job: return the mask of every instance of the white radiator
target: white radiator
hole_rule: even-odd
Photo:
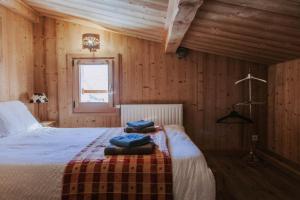
[[[183,111],[182,104],[123,104],[125,105],[121,105],[121,125],[126,126],[127,121],[146,120],[150,120],[154,121],[156,125],[166,125],[170,124],[183,125]]]

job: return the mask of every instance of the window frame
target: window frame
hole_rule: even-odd
[[[77,104],[80,104],[81,93],[84,93],[78,89],[82,88],[81,87],[81,76],[80,78],[81,72],[79,71],[80,69],[80,65],[92,65],[99,64],[99,65],[103,64],[107,64],[108,66],[108,90],[106,90],[104,91],[108,93],[108,103],[104,103],[103,101],[103,104],[108,104],[112,106],[113,98],[112,92],[113,84],[113,60],[95,59],[92,60],[88,59],[76,59],[75,62],[76,63],[74,67],[74,74],[75,83],[80,83],[75,85],[73,82],[74,92],[75,97],[72,98],[76,100],[77,101],[78,100]],[[85,103],[101,103],[102,105],[102,102],[82,102]],[[93,90],[85,90],[88,91],[95,91]],[[86,92],[89,93],[94,93],[92,92]],[[96,93],[98,92],[93,92]]]
[[[69,81],[71,85],[72,91],[72,112],[75,113],[115,113],[119,110],[115,107],[119,102],[119,60],[120,54],[109,56],[111,55],[86,55],[82,54],[77,55],[71,54],[68,57],[68,61],[71,66],[72,71],[70,76],[72,80]],[[79,68],[80,64],[98,64],[105,62],[109,64],[108,68],[109,72],[109,103],[101,102],[80,102],[80,90],[79,92],[80,84],[80,75]]]

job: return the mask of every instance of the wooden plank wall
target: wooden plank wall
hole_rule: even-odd
[[[34,61],[33,52],[33,26],[31,22],[20,16],[13,13],[0,5],[0,101],[16,100],[20,100],[26,103],[29,103],[29,98],[33,92],[33,59]],[[33,105],[29,105],[30,108],[33,109]]]
[[[34,64],[34,91],[39,93],[44,92],[48,95],[49,103],[46,105],[40,105],[37,115],[42,120],[58,120],[58,83],[58,69],[56,63],[57,62],[56,55],[56,24],[55,20],[47,20],[41,17],[40,19],[40,23],[34,25],[34,57],[35,55]]]
[[[184,103],[184,123],[188,133],[202,149],[214,149],[237,150],[242,148],[244,142],[243,135],[244,129],[249,130],[241,125],[235,126],[216,125],[214,120],[230,111],[232,104],[243,100],[246,94],[243,86],[234,86],[232,82],[247,75],[249,65],[257,76],[267,78],[267,67],[263,65],[252,63],[215,55],[191,51],[185,59],[179,59],[173,54],[165,54],[162,44],[90,28],[70,23],[47,18],[43,18],[35,29],[36,48],[37,56],[35,60],[36,74],[35,72],[36,90],[42,90],[48,93],[50,102],[40,115],[44,115],[49,119],[59,120],[61,127],[84,127],[120,126],[120,115],[96,114],[72,114],[70,97],[66,95],[68,81],[67,77],[66,54],[71,53],[89,53],[88,50],[81,50],[81,38],[83,33],[99,33],[101,38],[101,52],[121,53],[122,57],[122,65],[120,71],[120,103]],[[266,99],[264,87],[257,86],[256,91]],[[265,131],[266,123],[253,126],[261,132]],[[256,115],[261,121],[265,120],[265,113]]]
[[[270,66],[268,72],[269,79],[268,102],[268,138],[267,149],[287,159],[300,164],[300,102],[299,98],[300,94],[300,59],[298,59]]]
[[[238,85],[234,85],[235,81],[245,77],[248,73],[250,68],[252,73],[258,77],[267,79],[267,72],[265,66],[225,57],[207,54],[206,60],[203,64],[204,70],[204,114],[203,133],[199,135],[199,141],[215,150],[239,150],[239,148],[231,148],[234,147],[243,147],[244,150],[248,150],[249,140],[251,134],[255,134],[259,135],[260,140],[258,145],[262,146],[266,143],[265,139],[266,127],[266,106],[258,106],[253,109],[253,118],[256,123],[243,125],[239,124],[216,124],[215,120],[221,116],[225,116],[232,110],[232,106],[234,103],[246,101],[248,98],[248,84],[244,83]],[[266,101],[267,95],[267,85],[254,83],[253,90],[254,101]],[[249,116],[249,109],[244,107],[237,107],[236,110],[242,113],[246,116]]]

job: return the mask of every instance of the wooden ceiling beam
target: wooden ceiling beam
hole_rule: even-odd
[[[195,16],[199,7],[203,4],[203,0],[170,0],[169,2],[167,14],[166,27],[167,32],[166,36],[165,45],[165,52],[167,53],[171,53],[176,52],[177,48],[179,47],[181,43]]]
[[[38,23],[39,21],[39,17],[38,13],[22,1],[20,0],[0,0],[0,5],[1,5],[7,8],[13,12],[20,15],[29,20],[33,22],[34,23]]]

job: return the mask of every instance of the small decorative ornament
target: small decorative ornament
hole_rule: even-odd
[[[46,95],[44,94],[46,93],[34,93],[30,100],[30,103],[41,104],[48,103],[48,99]]]
[[[82,48],[85,49],[89,49],[91,53],[92,52],[96,52],[98,48],[99,50],[100,48],[100,38],[99,34],[87,33],[82,35]]]

